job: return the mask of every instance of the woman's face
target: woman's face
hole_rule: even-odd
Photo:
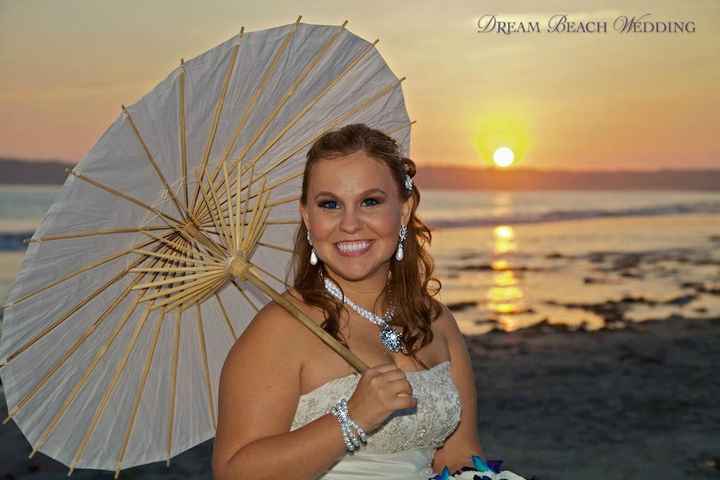
[[[309,180],[306,206],[300,205],[300,212],[309,231],[316,253],[325,266],[348,280],[362,280],[374,274],[385,275],[390,259],[394,255],[399,239],[400,224],[407,224],[411,211],[411,200],[401,202],[398,190],[389,168],[381,161],[368,156],[363,150],[346,156],[320,160],[312,166]]]

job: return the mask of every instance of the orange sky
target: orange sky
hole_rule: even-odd
[[[410,117],[415,120],[411,156],[420,164],[450,164],[488,166],[492,151],[505,144],[515,151],[518,166],[537,168],[597,169],[642,169],[720,167],[720,142],[717,131],[720,120],[720,2],[713,0],[685,2],[656,0],[650,10],[643,1],[598,1],[548,2],[518,1],[454,2],[418,1],[308,2],[272,1],[272,6],[240,1],[112,1],[0,1],[0,114],[3,120],[0,132],[0,156],[79,161],[120,113],[120,104],[132,104],[176,67],[180,57],[191,58],[237,34],[243,24],[247,32],[294,22],[300,13],[305,23],[338,24],[349,19],[347,29],[371,41],[380,37],[379,50],[398,77],[407,76],[403,86]],[[543,29],[552,15],[565,13],[571,21],[607,21],[607,33],[477,33],[479,17],[494,13],[500,21],[538,22]],[[695,33],[621,33],[612,28],[618,16],[641,16],[647,12],[651,21],[695,21]]]

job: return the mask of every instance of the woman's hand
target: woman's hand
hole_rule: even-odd
[[[412,395],[412,387],[408,381],[405,372],[393,364],[383,364],[366,370],[362,375],[354,392],[348,401],[348,412],[351,418],[363,428],[369,434],[376,429],[396,410],[416,407],[418,401]]]

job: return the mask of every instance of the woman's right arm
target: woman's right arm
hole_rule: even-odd
[[[328,413],[294,431],[289,431],[300,395],[300,373],[302,362],[304,326],[278,305],[271,302],[259,312],[230,350],[223,367],[220,379],[218,421],[212,461],[213,476],[216,480],[245,479],[314,479],[327,470],[345,454],[345,447],[338,421]]]

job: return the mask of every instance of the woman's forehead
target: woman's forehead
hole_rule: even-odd
[[[341,193],[346,192],[363,191],[373,188],[379,188],[389,193],[393,183],[392,175],[389,168],[383,161],[368,156],[363,152],[358,152],[345,156],[318,160],[312,167],[309,186],[311,191],[325,191]]]

